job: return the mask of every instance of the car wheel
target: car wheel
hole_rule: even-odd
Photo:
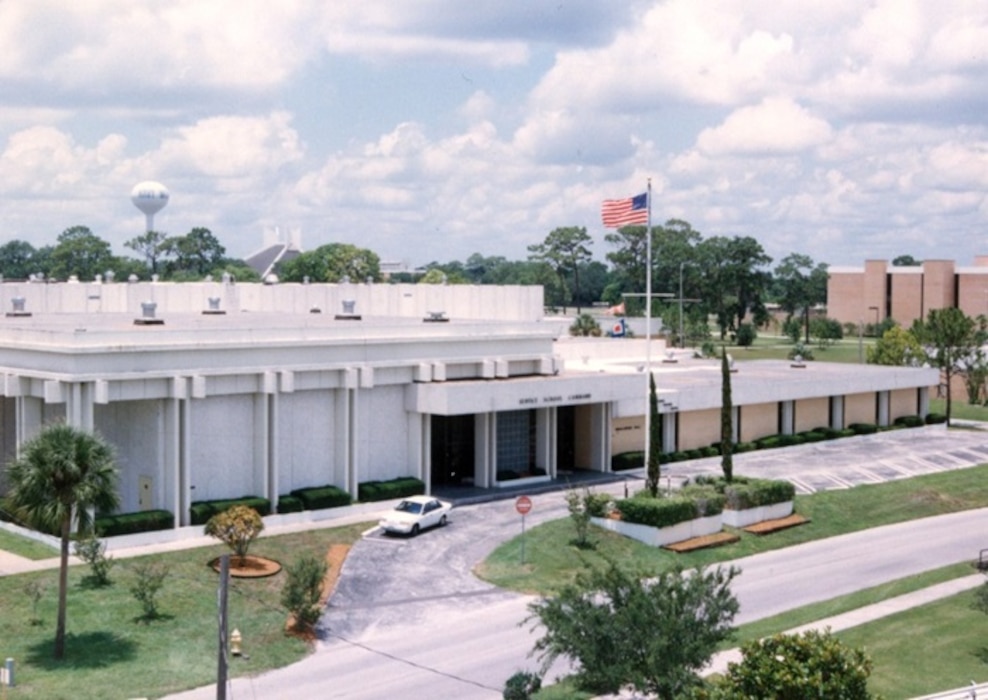
[[[439,526],[442,527],[446,525],[447,523],[447,517],[444,513],[444,515],[442,515],[439,521]]]
[[[411,529],[409,534],[413,537],[417,536],[419,533],[420,529],[418,524],[414,524]]]

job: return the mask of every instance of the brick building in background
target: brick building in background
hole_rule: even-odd
[[[867,260],[863,267],[829,267],[827,304],[829,317],[844,323],[878,323],[890,317],[907,329],[916,320],[924,318],[931,309],[956,307],[969,316],[988,315],[988,255],[976,256],[973,266],[961,268],[952,260],[928,260],[917,266],[894,266],[883,260]]]

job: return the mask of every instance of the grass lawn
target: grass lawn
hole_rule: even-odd
[[[633,564],[653,573],[679,565],[689,568],[731,560],[760,552],[887,524],[958,511],[988,506],[988,464],[977,467],[929,475],[888,483],[858,486],[847,490],[828,491],[806,496],[796,496],[796,511],[811,518],[810,523],[761,537],[739,531],[741,539],[735,544],[682,554],[648,546],[617,534],[595,529],[594,535],[600,544],[595,550],[579,550],[571,545],[574,535],[573,524],[566,518],[539,525],[525,533],[525,566],[520,564],[521,538],[517,537],[499,546],[477,569],[477,574],[495,585],[527,593],[550,593],[573,578],[586,562],[602,564],[601,552],[618,562]]]
[[[751,347],[742,347],[734,345],[727,345],[727,351],[738,361],[758,359],[788,359],[789,352],[793,349],[793,345],[788,338],[777,336],[759,336]],[[858,363],[867,357],[867,348],[874,343],[874,339],[864,338],[860,346],[857,337],[840,340],[828,347],[820,347],[812,343],[806,346],[813,354],[815,361]],[[715,345],[719,350],[720,344],[715,340]]]
[[[971,608],[975,591],[967,592],[873,622],[840,632],[837,636],[848,645],[865,649],[873,662],[873,670],[869,682],[869,690],[887,698],[908,698],[966,686],[972,680],[980,683],[988,680],[988,643],[985,639],[984,630],[988,620],[984,614]]]
[[[66,660],[52,661],[57,592],[57,569],[0,578],[0,657],[16,659],[17,686],[6,693],[11,700],[155,697],[215,682],[217,661],[217,575],[206,562],[230,551],[223,546],[218,546],[117,561],[110,573],[114,585],[104,588],[85,587],[83,580],[89,571],[87,566],[70,567],[67,623]],[[231,579],[228,608],[230,629],[238,628],[243,636],[243,650],[251,658],[231,658],[230,677],[255,674],[297,661],[309,652],[306,642],[284,635],[286,616],[278,601],[286,573],[261,580]],[[250,553],[276,559],[287,565],[304,552],[323,557],[332,543],[353,543],[367,527],[366,523],[346,527],[313,531],[256,540]],[[171,571],[159,595],[161,618],[147,624],[138,620],[142,609],[130,592],[134,564],[149,560],[162,561]],[[40,581],[45,588],[36,616],[42,623],[34,625],[31,600],[25,588],[32,581]]]
[[[41,542],[0,529],[0,549],[19,556],[34,560],[38,560],[59,557],[59,550]]]

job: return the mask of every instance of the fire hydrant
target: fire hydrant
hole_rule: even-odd
[[[242,636],[238,629],[234,629],[230,636],[230,653],[234,656],[241,656],[242,652],[241,644],[242,642]]]

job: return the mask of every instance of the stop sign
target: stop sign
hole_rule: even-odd
[[[518,513],[524,515],[530,512],[532,508],[532,502],[530,497],[524,495],[517,498],[516,501],[515,506]]]

